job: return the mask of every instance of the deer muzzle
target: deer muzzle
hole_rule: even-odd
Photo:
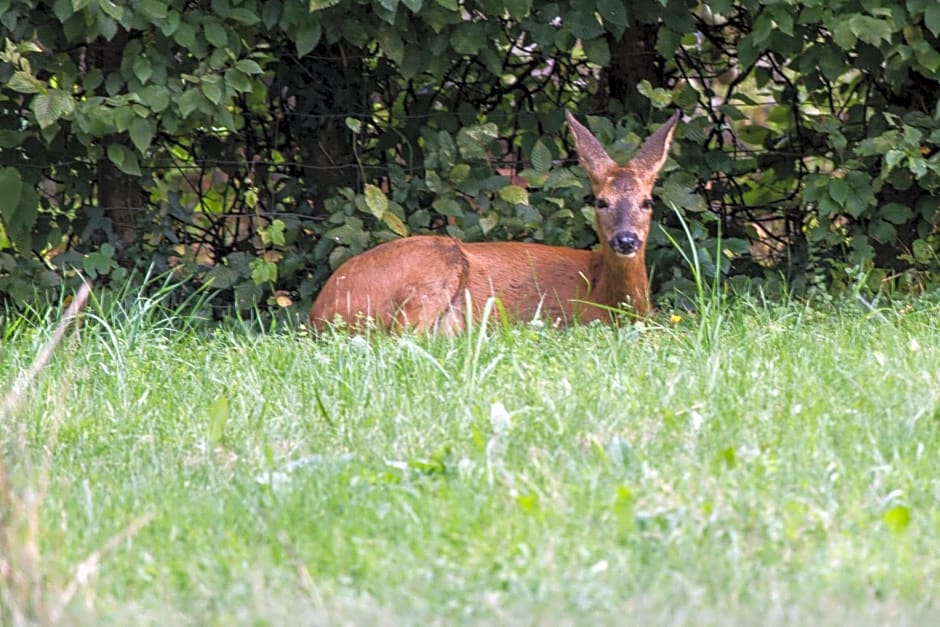
[[[622,231],[611,237],[608,243],[610,247],[616,254],[629,257],[635,255],[642,246],[642,241],[635,233],[628,231]]]

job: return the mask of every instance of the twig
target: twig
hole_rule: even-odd
[[[120,533],[109,538],[102,546],[91,553],[75,567],[74,574],[59,599],[57,606],[50,610],[49,615],[51,624],[57,624],[62,616],[63,611],[67,607],[78,590],[97,574],[101,559],[116,549],[120,543],[133,537],[154,519],[155,514],[151,512],[131,521]]]
[[[282,530],[277,535],[278,540],[293,562],[301,582],[312,602],[318,606],[322,606],[323,600],[318,588],[301,556],[292,543],[287,533]]]
[[[21,499],[17,499],[12,488],[6,459],[0,453],[0,506],[7,511],[6,520],[0,520],[0,596],[6,609],[0,616],[1,621],[5,614],[12,619],[13,624],[31,624],[27,608],[32,606],[37,612],[42,605],[42,588],[39,567],[39,514],[41,495],[45,493],[48,485],[48,470],[51,465],[51,447],[49,445],[38,491],[28,490]],[[48,363],[69,327],[84,308],[90,295],[91,284],[84,280],[82,285],[51,336],[34,359],[29,368],[18,375],[0,403],[0,420],[13,416],[23,403],[28,389]],[[26,521],[26,539],[19,546],[11,541],[12,521]],[[20,555],[20,569],[14,562],[14,551]],[[53,421],[53,435],[57,423]]]
[[[68,328],[84,308],[90,295],[91,285],[87,280],[83,280],[83,284],[68,307],[62,319],[47,342],[28,368],[17,377],[10,389],[6,394],[0,407],[0,421],[4,420],[15,412],[21,404],[27,389],[47,364],[55,350],[61,342]]]

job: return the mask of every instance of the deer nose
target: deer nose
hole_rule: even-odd
[[[635,254],[641,246],[641,240],[632,232],[625,231],[616,234],[609,240],[609,244],[612,250],[619,255],[623,255],[627,256]]]

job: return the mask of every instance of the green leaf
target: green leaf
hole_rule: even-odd
[[[402,76],[407,80],[414,78],[422,67],[424,51],[413,45],[405,46],[404,56],[399,66],[399,70]]]
[[[362,221],[354,218],[348,218],[345,223],[326,232],[324,237],[349,246],[355,251],[363,250],[368,243],[368,234],[364,231]]]
[[[321,27],[319,22],[315,22],[312,27],[301,28],[296,37],[295,44],[298,56],[303,57],[314,49],[320,41],[321,35]]]
[[[909,508],[905,506],[899,505],[886,510],[883,515],[883,520],[889,531],[893,533],[900,533],[906,530],[910,524],[911,516]]]
[[[141,154],[146,153],[149,148],[156,130],[155,123],[148,119],[140,117],[137,117],[132,121],[128,130],[129,135],[134,145]]]
[[[151,110],[156,113],[164,111],[170,103],[170,97],[169,90],[163,85],[150,85],[139,92],[141,102]]]
[[[113,254],[113,247],[109,252],[105,247],[110,245],[105,244],[100,251],[91,252],[85,255],[82,260],[83,270],[93,278],[102,275],[107,275],[114,265]]]
[[[500,218],[499,214],[494,211],[490,211],[485,215],[480,217],[479,224],[484,234],[488,233],[499,224]]]
[[[532,0],[504,0],[502,4],[513,18],[520,20],[527,16],[531,10]]]
[[[517,185],[511,184],[500,189],[499,194],[502,199],[514,205],[522,204],[526,205],[530,204],[529,200],[528,191],[524,188]]]
[[[423,6],[423,0],[401,0],[404,5],[413,13],[418,13]]]
[[[148,17],[152,19],[162,19],[166,18],[168,14],[167,7],[167,3],[156,0],[140,0],[139,9]]]
[[[25,71],[15,71],[4,87],[20,93],[30,94],[40,93],[46,90],[46,85],[38,79]]]
[[[762,51],[754,42],[753,33],[748,33],[739,41],[737,53],[740,67],[750,67],[756,60]]]
[[[926,8],[924,12],[924,20],[927,27],[935,37],[940,37],[940,3],[932,2]]]
[[[262,68],[256,61],[249,59],[241,59],[235,63],[235,68],[245,74],[260,74],[264,72]]]
[[[214,289],[228,289],[235,285],[242,277],[241,272],[225,264],[216,264],[206,275],[206,284],[211,286]]]
[[[498,137],[498,127],[493,123],[486,123],[484,124],[461,128],[457,135],[456,141],[461,154],[464,158],[471,159],[487,159],[487,148],[491,142]]]
[[[355,134],[361,133],[362,129],[362,120],[352,117],[346,117],[344,122],[346,127]]]
[[[229,68],[224,72],[225,83],[228,87],[236,92],[245,93],[252,91],[253,87],[253,83],[249,75],[243,73],[234,68]]]
[[[425,176],[425,185],[429,191],[436,194],[442,192],[444,188],[443,182],[438,174],[433,170],[427,170]]]
[[[312,13],[338,4],[340,0],[310,0],[308,7],[309,12]]]
[[[142,83],[147,83],[152,75],[153,70],[151,61],[147,57],[140,55],[135,57],[133,64],[133,71],[136,78]]]
[[[691,188],[671,178],[663,184],[661,195],[661,199],[669,205],[688,211],[701,212],[706,209],[705,202],[701,196],[693,192]]]
[[[12,223],[14,215],[20,202],[22,190],[22,181],[21,176],[18,170],[12,167],[7,167],[0,170],[0,216],[9,229]]]
[[[177,31],[181,23],[181,13],[177,11],[169,11],[167,17],[154,20],[162,33],[167,37],[172,37]]]
[[[455,12],[460,10],[459,1],[457,0],[436,0],[437,4],[445,8]]]
[[[846,176],[846,181],[849,186],[849,192],[844,205],[845,211],[854,217],[860,216],[868,207],[874,199],[870,178],[864,173],[857,171],[850,171]]]
[[[388,209],[388,199],[383,190],[376,186],[371,184],[365,184],[364,191],[365,203],[371,213],[378,219],[383,219],[384,216]]]
[[[65,23],[68,19],[74,15],[75,9],[73,8],[71,0],[55,0],[52,7],[53,13],[58,21],[61,23]],[[9,3],[6,3],[5,8],[9,8]]]
[[[817,200],[817,211],[820,216],[826,216],[838,214],[843,207],[843,206],[837,204],[832,200],[830,196],[826,195],[827,196],[820,196]]]
[[[286,242],[285,235],[286,224],[280,219],[275,219],[266,227],[259,230],[263,244],[267,246],[271,245],[276,246],[284,246]]]
[[[897,231],[895,227],[887,221],[880,219],[874,219],[869,223],[867,231],[868,235],[877,241],[883,243],[892,243],[896,241],[897,235]]]
[[[593,10],[575,10],[563,17],[563,24],[570,32],[575,37],[585,42],[603,35],[604,29],[598,21],[594,14]]]
[[[45,128],[50,126],[62,117],[73,113],[75,106],[74,101],[69,94],[61,90],[54,89],[42,94],[35,96],[31,102],[30,107],[33,112],[40,127]]]
[[[760,14],[755,20],[751,32],[753,39],[754,45],[762,49],[766,48],[767,44],[773,30],[773,24],[769,15],[765,12]]]
[[[134,120],[138,117],[130,107],[120,107],[113,110],[114,112],[114,123],[117,131],[123,133],[127,131]]]
[[[118,30],[118,25],[116,21],[106,16],[98,16],[96,23],[101,34],[107,41],[112,41]]]
[[[404,41],[396,30],[390,27],[379,28],[377,38],[382,54],[397,65],[400,65],[404,57],[405,51]]]
[[[452,182],[458,185],[467,180],[471,172],[471,168],[469,164],[463,163],[458,163],[453,166],[448,174],[448,179]]]
[[[441,197],[432,202],[432,206],[437,212],[447,216],[458,217],[462,217],[464,214],[463,206],[459,202],[452,198],[445,197]]]
[[[118,169],[127,174],[135,176],[140,176],[141,172],[136,154],[121,144],[110,144],[107,149],[107,154],[109,159]]]
[[[207,22],[204,26],[204,33],[207,40],[211,45],[217,48],[226,48],[228,45],[228,38],[226,30],[224,26],[218,22],[213,21],[211,22]]]
[[[234,8],[229,12],[229,17],[240,24],[247,26],[256,26],[261,20],[255,12],[251,10],[243,8]]]
[[[177,102],[181,116],[185,118],[189,117],[200,105],[202,101],[202,93],[197,89],[188,89],[180,96]]]
[[[846,72],[846,59],[844,53],[840,51],[838,47],[827,46],[819,50],[818,65],[822,72],[824,77],[830,80],[835,80],[840,76]]]
[[[936,72],[940,67],[940,51],[931,46],[927,41],[921,41],[915,44],[913,48],[917,62],[930,72]]]
[[[484,33],[477,23],[470,22],[466,22],[455,29],[451,36],[450,41],[451,46],[458,54],[465,55],[474,55],[486,44]]]
[[[110,0],[98,0],[98,6],[103,12],[116,20],[120,21],[122,19],[124,10],[123,6],[116,4]]]
[[[541,514],[541,510],[538,493],[534,492],[527,492],[516,497],[517,503],[522,511],[528,515],[537,516]]]
[[[785,5],[777,4],[774,8],[771,14],[778,30],[791,37],[795,35],[794,26],[794,16],[791,7]]]
[[[409,234],[409,230],[407,226],[398,215],[391,211],[386,211],[381,219],[393,232],[400,236],[405,237]]]
[[[735,468],[738,464],[738,457],[736,449],[733,447],[727,447],[718,453],[716,461],[721,465],[728,468]]]
[[[660,56],[668,59],[672,57],[683,43],[684,36],[680,33],[678,33],[670,28],[663,27],[659,29],[659,33],[656,36],[656,51]]]
[[[10,221],[5,224],[7,238],[13,242],[19,251],[26,252],[32,250],[33,227],[36,223],[38,216],[39,200],[38,195],[30,185],[23,185],[20,192],[19,205]]]
[[[230,417],[230,410],[229,401],[226,396],[220,396],[211,403],[207,409],[208,417],[208,439],[210,444],[215,445],[221,442],[224,434],[225,428]]]
[[[904,224],[913,218],[913,211],[910,207],[897,203],[889,203],[878,209],[878,216],[890,223],[897,225]]]
[[[606,40],[602,38],[595,38],[584,41],[582,44],[584,51],[589,61],[599,66],[604,67],[608,66],[610,62],[610,51]]]
[[[35,53],[40,53],[45,50],[33,41],[21,41],[15,43],[15,51],[22,54]],[[10,6],[8,1],[6,5],[0,4],[0,6]]]
[[[616,27],[615,29],[607,28],[615,35],[620,35],[629,24],[626,7],[626,3],[621,0],[598,0],[597,5],[597,11],[601,16],[605,22]]]
[[[638,92],[649,99],[653,105],[660,109],[669,105],[672,101],[672,95],[668,90],[661,88],[654,88],[649,80],[643,79],[637,86]]]
[[[552,165],[552,155],[551,151],[540,138],[534,144],[532,148],[530,157],[532,162],[533,167],[536,171],[544,173],[548,171]]]
[[[723,151],[716,150],[705,153],[705,161],[711,171],[716,171],[723,172],[732,170],[734,166],[734,161],[730,155]]]
[[[852,50],[855,46],[857,41],[857,37],[848,20],[842,20],[837,23],[833,29],[833,40],[838,46],[844,50]]]
[[[912,245],[912,251],[916,262],[922,264],[928,264],[932,262],[936,255],[933,248],[929,242],[923,239],[916,239]]]
[[[195,27],[191,24],[183,22],[175,32],[173,36],[174,40],[184,49],[190,49],[195,47],[196,32]]]
[[[892,36],[893,29],[891,23],[886,20],[879,19],[859,14],[855,14],[849,21],[856,36],[861,40],[872,45],[876,46],[880,44],[882,40],[890,43]]]
[[[355,46],[365,47],[374,39],[373,35],[366,27],[365,23],[357,20],[343,20],[339,26],[339,29],[343,37],[349,42]]]
[[[719,111],[734,121],[739,121],[747,119],[747,115],[734,105],[728,104],[724,104],[719,107]],[[645,84],[649,85],[648,80]]]
[[[849,193],[849,185],[845,179],[837,178],[832,180],[829,186],[828,192],[830,196],[835,202],[841,206],[844,206]]]
[[[213,104],[218,105],[222,102],[224,94],[222,86],[217,82],[212,82],[204,81],[200,83],[200,89],[207,99]]]
[[[278,277],[278,268],[276,263],[268,261],[262,258],[254,258],[249,264],[252,280],[255,285],[261,285],[276,282]]]

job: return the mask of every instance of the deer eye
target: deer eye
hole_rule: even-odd
[[[597,198],[594,203],[594,206],[598,209],[605,209],[609,207],[609,202],[606,200],[601,198]]]
[[[641,203],[641,208],[646,211],[650,211],[654,208],[654,204],[652,199],[648,198]]]

